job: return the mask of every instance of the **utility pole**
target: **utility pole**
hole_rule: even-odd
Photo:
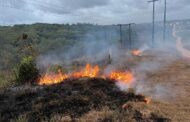
[[[120,44],[121,49],[123,46],[122,47],[123,42],[122,35],[122,24],[119,24],[115,25],[112,26],[119,26],[120,38],[119,42]]]
[[[122,36],[122,24],[117,25],[120,27],[120,40],[121,48],[123,43]]]
[[[163,36],[163,40],[165,43],[166,37],[166,14],[167,8],[167,4],[166,0],[165,1],[164,14],[164,25]]]
[[[152,2],[153,4],[153,16],[152,29],[152,47],[154,47],[154,40],[155,26],[155,2],[159,0],[152,0],[147,2],[150,3]]]
[[[104,35],[104,39],[107,40],[107,30],[106,26],[103,26]]]
[[[120,40],[119,40],[121,48],[122,48],[123,41],[122,36],[123,35],[122,32],[122,24],[117,24],[119,25],[113,25],[115,26],[119,26],[120,38]]]
[[[132,49],[132,38],[131,33],[132,35],[131,25],[136,24],[134,23],[128,23],[130,24],[125,24],[129,26],[128,30],[129,28],[128,32],[129,30],[129,48]]]

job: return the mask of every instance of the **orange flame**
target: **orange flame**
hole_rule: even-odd
[[[121,81],[128,84],[132,83],[134,81],[134,77],[132,73],[130,72],[124,72],[114,71],[116,72],[111,72],[109,76],[109,78],[117,81]]]
[[[47,74],[42,77],[39,81],[39,84],[42,85],[49,85],[56,84],[62,82],[67,79],[70,78],[81,78],[85,77],[94,78],[96,77],[107,78],[118,81],[121,81],[128,84],[132,83],[133,80],[134,82],[134,78],[132,73],[130,72],[112,72],[108,75],[100,75],[100,69],[98,65],[94,66],[94,67],[89,64],[87,64],[84,69],[81,70],[77,72],[74,72],[70,74],[64,74],[60,71],[58,71],[58,74]]]
[[[142,53],[142,51],[140,50],[134,50],[130,53],[132,53],[132,55],[136,56],[140,56]]]
[[[84,70],[82,70],[78,72],[73,73],[71,76],[72,77],[76,78],[87,77],[91,78],[98,77],[99,72],[100,70],[99,71],[99,66],[92,67],[90,64],[87,64]]]
[[[63,81],[69,77],[68,75],[64,74],[63,74],[59,69],[58,74],[45,74],[45,76],[44,76],[39,80],[39,84],[41,85],[45,84],[46,85],[56,84],[62,81]]]

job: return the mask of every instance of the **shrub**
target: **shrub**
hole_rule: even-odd
[[[27,57],[23,58],[20,64],[19,63],[18,69],[16,73],[17,77],[16,75],[16,81],[19,83],[28,83],[33,84],[37,82],[39,78],[40,74],[39,76],[39,70],[38,70],[34,61],[32,57]]]

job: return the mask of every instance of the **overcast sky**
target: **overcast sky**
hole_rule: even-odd
[[[148,22],[152,22],[152,4],[147,2],[147,0],[0,0],[0,25],[19,24],[27,24],[39,22],[46,23],[76,23],[80,22],[83,23],[106,24],[131,23],[129,22],[141,23]],[[168,6],[168,13],[167,17],[169,20],[178,19],[190,19],[190,0],[167,0]],[[158,21],[163,19],[164,0],[161,0],[156,3],[156,20]]]

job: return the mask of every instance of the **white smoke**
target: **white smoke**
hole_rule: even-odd
[[[176,38],[176,48],[181,54],[184,58],[186,58],[190,59],[190,51],[184,48],[182,42],[182,38],[181,37],[177,35],[176,28],[176,24],[174,24],[173,29],[173,33],[171,34],[175,37],[173,38]]]

